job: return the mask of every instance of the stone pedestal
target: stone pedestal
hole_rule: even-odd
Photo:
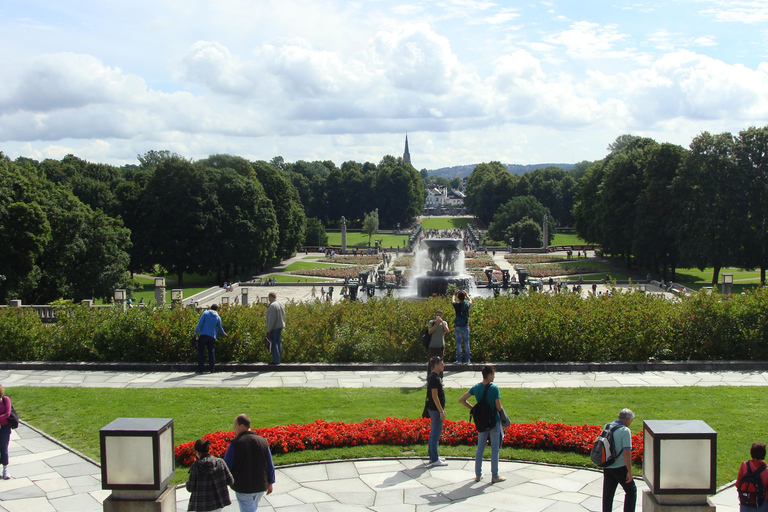
[[[21,307],[22,305],[22,301],[18,299],[13,299],[9,301],[9,306],[12,307]]]
[[[643,512],[715,512],[716,508],[711,502],[706,495],[654,495],[649,490],[643,491],[642,508]]]
[[[161,306],[165,304],[166,287],[156,287],[155,290],[155,300],[156,304]]]
[[[113,492],[103,503],[103,512],[176,512],[177,508],[176,501],[176,486],[168,486],[164,492],[154,500],[148,499],[130,499],[130,492],[124,491],[120,493]],[[115,495],[120,496],[119,500]]]

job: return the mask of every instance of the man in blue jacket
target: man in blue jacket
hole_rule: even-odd
[[[198,365],[196,373],[201,374],[203,373],[205,357],[205,352],[207,349],[210,373],[215,373],[215,353],[214,346],[218,331],[227,338],[227,334],[223,329],[221,319],[217,312],[218,308],[218,304],[212,304],[210,308],[201,315],[195,331],[195,338],[197,339]]]

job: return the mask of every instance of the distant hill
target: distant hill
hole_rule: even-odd
[[[428,170],[429,175],[433,175],[448,178],[469,176],[478,164],[466,165],[440,168],[432,170]],[[575,166],[574,164],[562,164],[545,163],[541,164],[522,165],[520,164],[504,164],[511,174],[521,175],[527,172],[551,166],[560,168],[566,171],[572,170]]]

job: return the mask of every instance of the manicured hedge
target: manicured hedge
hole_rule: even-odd
[[[725,300],[719,295],[699,294],[674,302],[636,292],[583,299],[570,293],[474,300],[471,310],[472,359],[476,362],[613,361],[680,360],[768,360],[768,290],[762,289]],[[7,361],[41,360],[58,361],[192,362],[197,357],[189,341],[199,315],[187,309],[136,308],[125,311],[71,306],[59,311],[57,324],[43,327],[34,312],[10,308],[0,309],[0,359]],[[442,309],[452,326],[454,315],[449,299],[437,298],[421,301],[381,298],[362,303],[286,303],[287,327],[283,334],[284,362],[419,362],[425,357],[419,338],[436,309]],[[218,362],[269,362],[269,357],[263,346],[265,306],[259,303],[253,307],[223,306],[220,311],[228,338],[219,337],[216,349]],[[453,335],[446,339],[449,352],[453,350]]]

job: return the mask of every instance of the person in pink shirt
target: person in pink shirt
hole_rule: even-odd
[[[11,479],[8,471],[9,459],[9,444],[11,429],[8,421],[11,413],[11,402],[10,398],[4,395],[4,388],[0,383],[0,463],[3,467],[2,474],[2,479]]]

